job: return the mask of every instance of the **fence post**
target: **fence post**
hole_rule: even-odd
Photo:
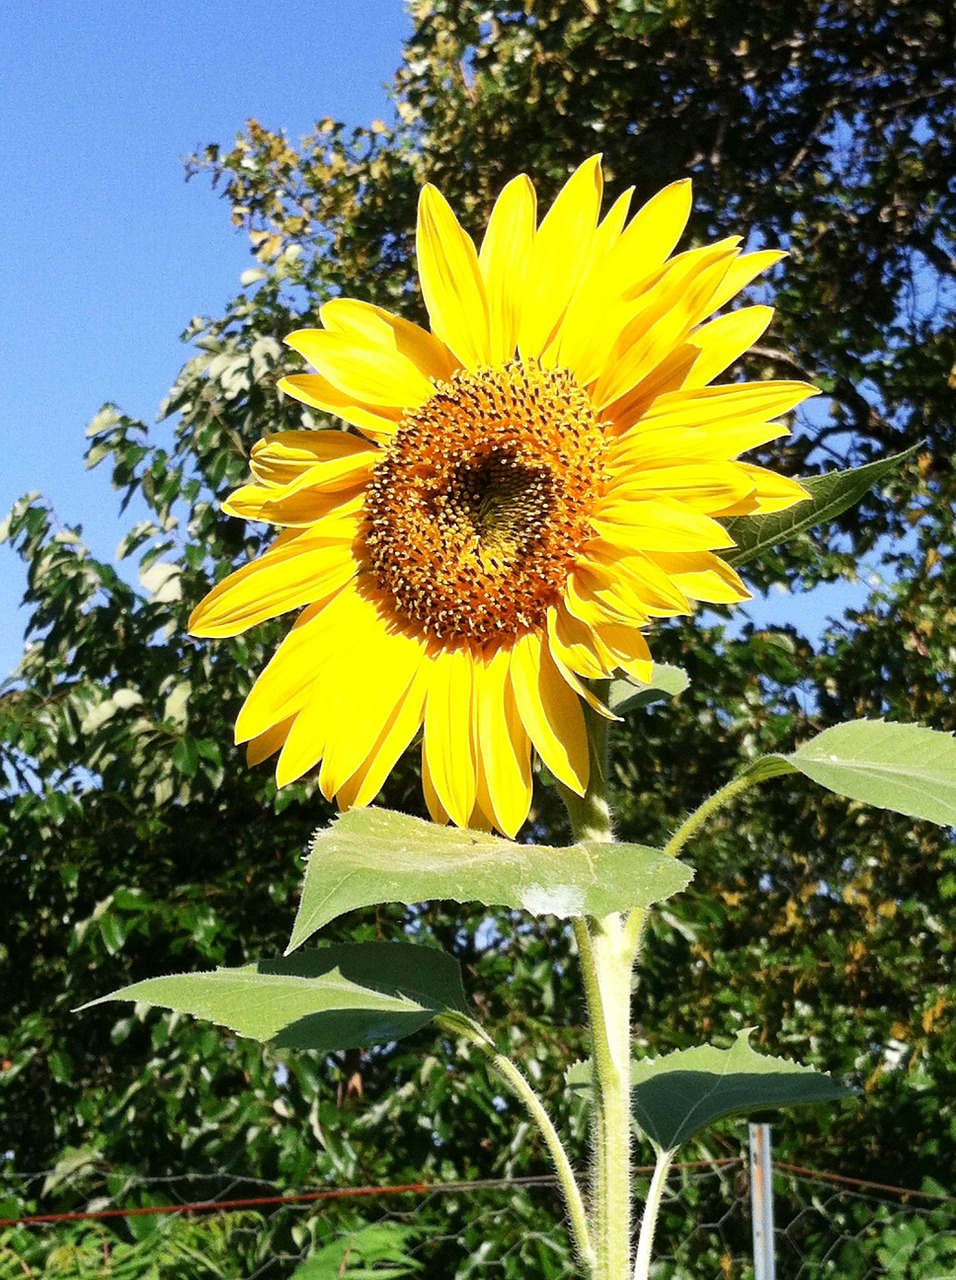
[[[775,1280],[774,1220],[770,1128],[768,1124],[751,1124],[749,1130],[750,1183],[755,1280]]]

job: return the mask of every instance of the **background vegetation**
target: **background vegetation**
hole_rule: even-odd
[[[636,713],[616,734],[620,835],[654,844],[745,757],[794,745],[816,728],[863,715],[956,729],[956,563],[954,559],[956,112],[952,7],[929,0],[526,0],[526,4],[415,0],[415,28],[393,85],[398,124],[351,131],[327,119],[298,144],[252,120],[231,149],[212,146],[191,161],[248,231],[254,260],[228,309],[185,333],[190,354],[152,429],[107,405],[91,423],[88,465],[108,466],[131,519],[122,572],[100,561],[35,497],[19,501],[1,530],[29,567],[27,643],[17,675],[0,691],[0,746],[8,790],[0,803],[4,908],[0,929],[2,1150],[13,1172],[73,1168],[44,1189],[10,1178],[7,1211],[72,1207],[128,1174],[236,1171],[291,1187],[513,1176],[544,1171],[547,1159],[516,1109],[463,1053],[429,1035],[346,1062],[271,1054],[210,1027],[117,1005],[76,1016],[75,1006],[123,983],[173,970],[232,964],[283,948],[290,928],[304,845],[330,811],[308,780],[277,795],[267,767],[250,772],[230,742],[235,711],[285,624],[216,645],[187,638],[184,621],[210,583],[257,551],[266,532],[220,516],[217,502],[244,477],[250,447],[263,432],[302,425],[302,407],[278,400],[274,383],[291,362],[280,340],[340,291],[422,318],[411,255],[415,202],[422,181],[435,181],[475,231],[502,183],[524,169],[548,201],[573,165],[600,149],[614,191],[636,184],[639,199],[684,173],[695,179],[694,239],[739,232],[791,252],[768,286],[778,318],[746,366],[753,376],[806,376],[826,391],[772,459],[793,475],[856,464],[923,442],[912,464],[852,513],[750,566],[750,582],[793,592],[793,625],[757,633],[717,614],[657,629],[655,655],[687,667],[692,687],[674,705]],[[740,1026],[757,1025],[761,1043],[859,1083],[861,1101],[780,1120],[777,1153],[845,1174],[910,1184],[949,1176],[956,1162],[956,988],[952,921],[956,866],[949,834],[829,797],[784,778],[712,825],[690,850],[696,887],[658,916],[640,991],[638,1038],[655,1051],[731,1037]],[[581,1009],[569,936],[551,923],[498,919],[437,903],[413,913],[384,908],[335,922],[328,938],[397,938],[410,926],[458,955],[483,1019],[513,1054],[530,1061],[556,1113],[571,1126],[561,1073],[582,1048]],[[873,586],[866,604],[815,639],[801,632],[801,594],[819,583],[864,576]],[[509,1275],[544,1274],[530,1223],[545,1230],[554,1206],[539,1198],[500,1230]],[[412,758],[389,784],[386,803],[415,813],[421,807]],[[533,819],[550,839],[566,838],[556,797],[542,786]],[[453,1275],[462,1247],[445,1239],[428,1268]],[[712,1135],[707,1153],[737,1152],[739,1128]],[[358,1069],[364,1097],[347,1096]]]

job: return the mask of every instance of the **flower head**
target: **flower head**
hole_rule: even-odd
[[[319,765],[321,790],[345,807],[369,803],[412,738],[423,727],[423,786],[434,819],[515,833],[530,811],[533,751],[558,779],[580,795],[589,781],[584,701],[596,702],[586,682],[619,672],[647,680],[653,663],[642,630],[652,619],[688,613],[694,601],[738,603],[749,593],[718,552],[734,544],[717,517],[782,510],[806,496],[800,484],[735,458],[787,431],[776,419],[814,392],[802,382],[708,384],[760,336],[773,313],[754,305],[707,319],[782,254],[741,252],[737,237],[671,256],[690,212],[690,183],[675,182],[628,219],[629,191],[601,219],[602,173],[597,156],[574,172],[539,226],[531,181],[519,176],[501,191],[479,250],[433,186],[421,192],[416,250],[431,332],[368,304],[340,297],[320,308],[322,328],[299,330],[287,342],[317,370],[282,379],[285,393],[348,424],[348,430],[300,430],[269,435],[252,449],[252,479],[224,504],[230,514],[280,526],[274,546],[216,586],[195,610],[189,626],[196,635],[227,636],[295,608],[303,611],[242,706],[236,733],[254,763],[280,751],[276,775],[281,786]]]

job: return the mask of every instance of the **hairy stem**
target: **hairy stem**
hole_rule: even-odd
[[[739,794],[749,789],[763,779],[760,775],[745,774],[732,780],[701,804],[681,825],[665,846],[663,852],[670,856],[677,856],[684,846],[698,831],[710,816],[728,804]]]
[[[663,1193],[675,1152],[671,1151],[659,1151],[656,1156],[655,1166],[645,1205],[634,1268],[634,1280],[649,1280],[653,1244]]]
[[[619,913],[602,918],[580,918],[572,922],[580,956],[592,1038],[593,1106],[593,1161],[590,1224],[595,1256],[594,1280],[629,1280],[631,1265],[630,988],[634,951]],[[613,839],[607,793],[607,723],[589,707],[586,711],[590,752],[589,785],[583,797],[561,788],[576,841],[608,842]]]
[[[436,1018],[437,1025],[447,1033],[467,1039],[487,1061],[491,1067],[508,1085],[514,1094],[523,1102],[542,1135],[552,1158],[565,1203],[572,1236],[578,1256],[589,1274],[594,1275],[595,1257],[583,1198],[564,1146],[546,1110],[532,1087],[515,1063],[498,1050],[479,1025],[468,1018],[452,1013],[445,1013]]]

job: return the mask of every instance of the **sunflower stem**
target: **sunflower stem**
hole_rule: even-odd
[[[663,853],[675,857],[680,853],[684,846],[699,830],[710,816],[724,807],[740,794],[754,786],[761,780],[759,776],[746,774],[731,780],[705,801],[685,820],[664,847]]]
[[[595,1256],[594,1280],[629,1280],[631,1273],[631,1196],[632,1190],[630,1100],[630,992],[635,948],[619,912],[600,918],[578,918],[572,922],[581,962],[591,1032],[594,1099],[592,1130],[593,1160],[590,1223]],[[607,794],[607,722],[589,708],[585,711],[588,725],[590,756],[589,784],[583,797],[561,788],[576,841],[610,842],[613,837]]]
[[[608,721],[585,703],[583,709],[587,729],[589,748],[589,780],[584,795],[579,795],[559,781],[557,785],[568,813],[575,842],[613,842],[613,829],[608,794]],[[592,690],[600,701],[605,702],[610,681],[591,681]]]
[[[589,1275],[594,1274],[595,1259],[584,1202],[573,1169],[561,1140],[543,1104],[517,1065],[497,1048],[480,1026],[468,1018],[452,1013],[445,1013],[436,1018],[436,1024],[447,1033],[467,1039],[488,1062],[490,1066],[508,1085],[514,1094],[523,1102],[539,1129],[549,1150],[563,1194],[572,1236],[577,1253]]]
[[[634,1268],[634,1280],[649,1280],[653,1242],[666,1182],[675,1154],[675,1150],[657,1151],[654,1170],[645,1205]]]

